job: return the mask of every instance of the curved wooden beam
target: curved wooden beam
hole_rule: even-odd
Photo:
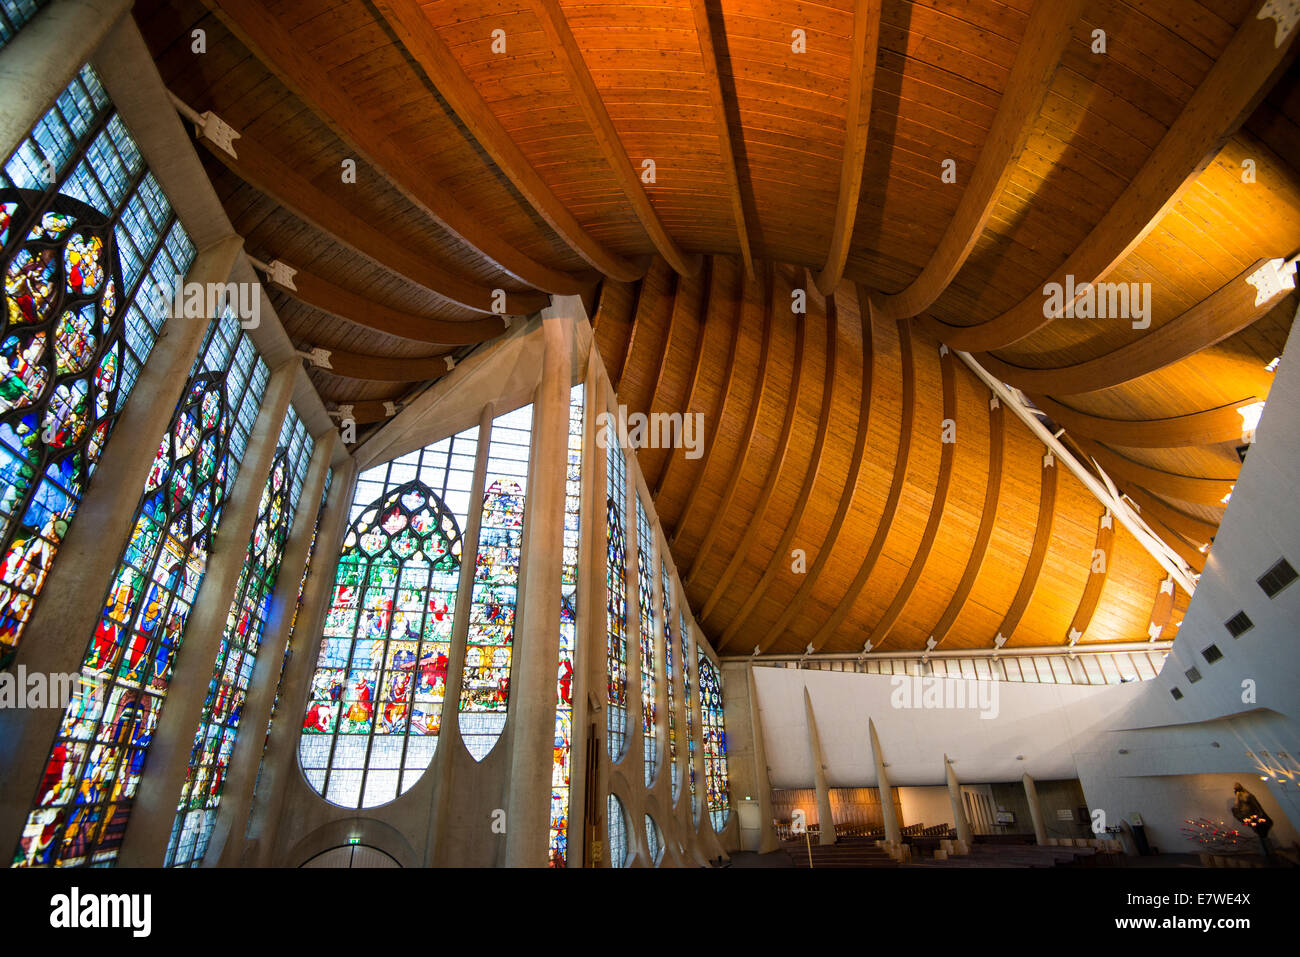
[[[237,142],[238,159],[200,134],[197,140],[237,176],[272,199],[294,215],[358,254],[453,303],[480,313],[493,314],[493,290],[453,275],[424,256],[372,225],[346,205],[319,188],[251,138],[242,136]],[[549,303],[549,296],[537,293],[507,293],[505,307],[509,315],[526,315],[536,312]]]
[[[1208,545],[1217,533],[1217,526],[1192,517],[1172,507],[1141,487],[1126,484],[1123,491],[1138,507],[1140,516],[1145,520],[1153,517],[1187,540],[1202,545]]]
[[[707,472],[716,447],[716,440],[727,414],[737,373],[737,358],[740,334],[744,324],[744,284],[742,281],[737,300],[720,407],[715,421],[716,427],[705,431],[705,449],[697,479],[691,486],[689,493],[668,540],[670,550],[675,548],[704,484],[703,477]],[[766,367],[767,345],[769,329],[765,324],[763,344],[759,365],[759,383]]]
[[[1139,420],[1120,420],[1091,415],[1066,406],[1045,395],[1026,393],[1031,401],[1057,424],[1072,434],[1128,448],[1167,448],[1209,445],[1232,441],[1240,443],[1243,423],[1238,408],[1258,400],[1252,395],[1217,408],[1170,418]]]
[[[1172,320],[1118,349],[1093,359],[1070,366],[1050,368],[1027,368],[1007,363],[985,352],[976,357],[984,367],[1009,383],[1030,392],[1050,392],[1055,395],[1076,394],[1110,388],[1162,369],[1231,336],[1254,323],[1277,304],[1278,295],[1256,305],[1256,289],[1245,280],[1269,261],[1261,258],[1210,296]]]
[[[855,223],[866,154],[877,61],[877,51],[881,25],[881,0],[854,0],[854,17],[850,57],[849,88],[838,195],[826,263],[814,280],[818,289],[825,297],[833,294],[842,278],[850,247]]]
[[[682,283],[680,278],[674,291],[674,303],[670,314],[668,328],[655,379],[646,408],[648,414],[654,413],[669,360],[675,329],[680,332],[683,315],[689,307],[688,296],[683,294]],[[707,288],[710,281],[711,259],[707,259],[702,269],[701,298],[707,300]],[[671,457],[671,447],[660,461],[660,465],[654,488],[657,488],[667,462]],[[697,319],[697,343],[695,365],[697,370],[701,352],[702,332]],[[649,476],[645,475],[643,466],[647,487],[651,487]],[[690,410],[683,410],[684,415]],[[654,493],[650,494],[653,502]]]
[[[727,181],[729,198],[732,209],[745,276],[753,282],[755,273],[746,223],[732,134],[727,117],[726,103],[721,86],[717,50],[714,40],[707,0],[691,0],[691,4],[705,77],[713,110],[723,168]]]
[[[697,323],[697,336],[695,352],[689,377],[689,384],[682,411],[683,416],[690,415],[696,399],[703,362],[706,337],[706,323],[710,304],[714,298],[713,291],[715,284],[719,283],[722,272],[718,267],[717,257],[709,257],[704,267],[707,272],[707,281],[703,286],[702,301]],[[660,495],[674,464],[685,457],[686,449],[679,447],[668,450],[663,467],[651,491],[652,500],[657,506]]]
[[[401,411],[405,404],[399,400],[380,401],[372,400],[349,402],[335,401],[336,409],[331,410],[331,414],[339,413],[341,418],[348,418],[343,413],[350,410],[352,419],[359,425],[366,425],[387,420]]]
[[[688,588],[693,584],[720,528],[719,517],[728,511],[751,451],[764,391],[769,378],[768,366],[776,305],[774,299],[774,266],[768,262],[762,286],[764,297],[764,326],[759,363],[759,374],[755,382],[754,401],[749,413],[740,447],[742,453],[732,469],[718,507],[714,512],[704,537],[693,558],[683,585]],[[685,527],[685,511],[674,537]]]
[[[1050,459],[1045,454],[1040,490],[1040,497],[1036,528],[1027,563],[1015,596],[998,629],[997,634],[1011,640],[1031,599],[1038,580],[1051,539],[1059,471],[1053,457],[1050,465],[1046,464]]]
[[[1160,583],[1154,599],[1150,621],[1150,625],[1162,629],[1168,626],[1173,612],[1176,598],[1175,591],[1176,586],[1172,579],[1167,578]],[[1151,630],[1147,634],[1151,636]]]
[[[642,307],[648,310],[657,306],[659,302],[666,294],[660,292],[655,284],[658,280],[658,272],[667,270],[667,266],[662,259],[656,257],[651,263],[646,275],[637,284],[632,316],[632,328],[627,341],[622,363],[617,378],[613,382],[614,392],[618,395],[627,370],[639,330],[648,328],[651,320],[642,318]],[[672,276],[668,276],[665,281],[670,281]]]
[[[807,313],[796,317],[795,330],[795,348],[789,395],[780,436],[777,442],[780,452],[769,467],[766,480],[751,515],[746,519],[745,530],[740,543],[734,551],[722,574],[710,590],[699,616],[700,621],[707,619],[743,563],[758,532],[784,466],[790,454],[790,439],[796,417],[804,364],[807,327]],[[714,526],[719,526],[724,513],[720,511],[713,518]],[[833,365],[833,355],[827,359]]]
[[[871,632],[868,639],[877,650],[888,637],[910,599],[931,552],[945,508],[951,483],[955,443],[941,443],[941,457],[935,492],[919,547],[912,559],[905,577],[886,610]],[[941,361],[943,419],[955,420],[957,412],[954,359],[950,351],[944,350]]]
[[[894,520],[900,500],[913,442],[916,391],[911,336],[909,328],[901,319],[897,324],[899,336],[902,366],[900,440],[891,484],[883,512],[870,545],[853,580],[833,612],[814,635],[811,644],[814,651],[819,650],[842,622],[858,597],[877,561]]]
[[[702,259],[700,255],[687,255],[668,234],[650,200],[639,174],[634,168],[620,137],[611,119],[562,10],[557,0],[532,0],[532,7],[578,103],[587,119],[595,140],[637,217],[660,255],[682,276],[695,276],[700,270]]]
[[[419,5],[402,0],[375,0],[375,7],[384,21],[473,136],[519,193],[574,252],[605,275],[626,282],[640,278],[645,270],[636,263],[612,253],[590,235],[557,197],[520,150],[475,86],[464,73],[455,57]]]
[[[942,642],[963,609],[982,567],[995,525],[1000,496],[1003,465],[1005,454],[1005,411],[995,395],[990,400],[989,431],[989,461],[986,491],[980,523],[962,576],[940,619],[930,631],[930,636],[938,643]]]
[[[1115,535],[1115,520],[1108,510],[1099,520],[1097,539],[1090,562],[1090,572],[1082,595],[1066,636],[1069,642],[1081,641],[1086,634],[1107,578],[1112,558]]]
[[[826,362],[820,413],[816,437],[802,486],[792,507],[785,528],[756,585],[750,588],[738,612],[734,615],[715,647],[718,651],[727,646],[745,624],[770,585],[780,566],[785,560],[807,507],[816,481],[822,474],[831,413],[835,402],[838,331],[838,311],[832,298],[826,301],[826,321],[827,329]],[[748,530],[756,534],[768,503],[763,501],[761,510],[757,510]],[[748,555],[749,546],[742,542],[742,549],[738,550],[736,557],[742,559]]]
[[[501,270],[530,286],[561,295],[577,295],[592,283],[533,260],[482,223],[481,219],[464,208],[424,170],[418,169],[398,143],[372,118],[372,109],[352,97],[291,34],[261,0],[203,0],[206,5],[242,43],[358,155],[410,201]]]
[[[268,275],[268,284],[304,304],[357,325],[409,340],[432,344],[453,345],[475,344],[495,337],[504,331],[505,325],[501,318],[495,317],[456,322],[417,315],[384,305],[369,297],[346,289],[304,270],[296,269],[292,278],[293,288],[281,284]]]
[[[1214,479],[1181,475],[1149,467],[1121,456],[1093,440],[1076,438],[1075,442],[1086,456],[1091,456],[1113,479],[1138,484],[1155,494],[1211,507],[1222,507],[1222,500],[1231,490],[1237,479]]]
[[[845,519],[854,498],[861,475],[870,426],[871,392],[876,379],[873,342],[874,324],[870,300],[862,291],[856,290],[862,337],[862,368],[860,401],[858,417],[858,430],[845,483],[836,512],[829,527],[829,532],[799,588],[782,613],[756,645],[760,653],[765,651],[784,635],[784,630],[796,613],[805,608],[822,568],[828,560],[844,529]],[[836,297],[831,297],[827,302],[827,309],[838,309]],[[856,288],[849,285],[835,295],[842,295]]]
[[[450,355],[451,350],[427,357],[411,358],[394,358],[356,353],[344,350],[316,347],[308,360],[312,367],[319,368],[341,377],[372,381],[417,382],[439,378],[450,370],[444,357]]]
[[[951,283],[978,242],[1020,158],[1080,16],[1084,0],[1036,0],[990,129],[957,209],[935,251],[916,279],[898,294],[873,296],[873,303],[882,319],[910,318],[926,311]]]
[[[1273,6],[1273,0],[1263,0],[1248,12],[1234,36],[1129,185],[1063,265],[1044,282],[1066,283],[1066,276],[1073,276],[1076,289],[1102,280],[1140,244],[1168,210],[1174,206],[1271,87],[1289,61],[1295,38],[1294,21],[1280,43],[1276,42],[1278,25],[1272,18],[1258,19],[1261,6]],[[1044,315],[1045,298],[1040,284],[1012,309],[987,322],[965,327],[946,324],[929,317],[927,322],[950,347],[978,354],[1019,342],[1057,317]]]

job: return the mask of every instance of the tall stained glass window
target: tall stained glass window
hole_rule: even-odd
[[[721,831],[729,815],[727,756],[722,697],[716,666],[701,650],[699,656],[699,682],[701,701],[703,752],[707,794],[707,809],[715,832]]]
[[[670,760],[671,790],[672,800],[675,806],[680,794],[681,784],[678,769],[678,761],[676,732],[675,685],[673,636],[671,625],[673,618],[672,595],[672,584],[666,563],[661,559],[660,567],[663,602],[666,693],[668,716],[668,743]]]
[[[82,682],[66,712],[14,860],[15,865],[54,865],[108,864],[117,856],[188,617],[203,578],[222,508],[234,482],[268,379],[268,369],[230,311],[209,326],[202,348],[149,472],[133,530],[109,587],[105,605],[82,665]]]
[[[606,469],[607,611],[607,732],[608,752],[612,761],[619,762],[625,751],[627,728],[627,609],[626,589],[627,561],[625,515],[627,495],[625,458],[613,426],[611,416],[606,422]]]
[[[508,710],[516,605],[525,514],[525,503],[531,439],[532,405],[495,417],[491,428],[480,529],[459,706],[459,722],[462,739],[476,761],[482,760],[492,749],[504,728]]]
[[[4,314],[0,319],[0,564],[0,668],[13,657],[58,550],[114,424],[165,319],[162,303],[152,293],[158,284],[172,285],[190,266],[196,252],[92,69],[85,66],[18,146],[0,172],[0,256],[5,278]]]
[[[628,838],[629,828],[627,816],[622,803],[617,796],[611,793],[608,795],[607,810],[608,847],[610,866],[617,868],[627,867],[629,854]]]
[[[549,863],[554,867],[566,867],[568,856],[567,841],[571,786],[571,759],[574,663],[576,638],[577,594],[584,414],[584,387],[581,383],[571,389],[565,493],[565,513],[557,683],[557,695],[551,799]]]
[[[698,811],[695,761],[696,745],[693,726],[691,673],[692,651],[692,637],[686,622],[684,608],[679,613],[682,659],[683,692],[685,712],[685,730],[687,742],[687,777],[689,784],[689,789],[692,823],[696,823]]]
[[[431,763],[440,727],[462,553],[462,534],[468,515],[479,431],[476,426],[359,475],[340,559],[299,742],[300,766],[309,785],[330,802],[347,808],[374,807],[391,801],[414,785]]]
[[[277,451],[259,501],[256,519],[221,640],[195,738],[165,860],[165,866],[196,866],[202,862],[214,824],[256,657],[262,641],[275,585],[314,442],[294,410],[290,408],[282,425]]]
[[[655,541],[646,510],[638,493],[635,506],[638,550],[637,573],[638,582],[640,666],[643,731],[644,778],[647,788],[653,784],[658,769],[657,735],[657,710],[656,651],[657,604],[655,594]]]
[[[0,48],[6,45],[19,30],[46,4],[49,0],[0,0]]]
[[[647,848],[651,863],[657,865],[660,861],[663,849],[663,840],[657,824],[649,814],[644,814],[644,820],[645,830],[647,838]]]

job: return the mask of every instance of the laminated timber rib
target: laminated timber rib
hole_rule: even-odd
[[[576,0],[137,0],[133,12],[168,89],[237,129],[236,158],[205,148],[199,157],[249,256],[297,270],[268,276],[269,298],[332,414],[375,430],[447,370],[447,357],[504,333],[497,289],[513,315],[532,315],[554,294],[582,294],[616,399],[631,412],[702,415],[699,446],[634,452],[705,637],[732,655],[922,651],[931,637],[948,651],[990,648],[999,631],[1016,648],[1141,641],[1175,632],[1188,599],[1128,526],[1098,529],[1100,477],[1043,465],[1045,434],[1107,474],[1151,530],[1194,572],[1203,568],[1236,475],[1248,408],[1265,402],[1300,296],[1285,284],[1260,297],[1248,278],[1300,245],[1300,84],[1292,13],[1262,0],[968,0],[826,0],[789,8],[764,0],[667,0],[646,5]],[[1045,284],[1070,274],[1077,290],[1089,281],[1150,284],[1150,327],[1107,316],[1044,317]],[[1048,431],[1022,418],[1004,385],[1022,389]],[[356,181],[340,184],[339,163],[354,158]],[[988,380],[954,357],[975,351]],[[207,53],[190,48],[194,29],[207,32]],[[941,442],[946,420],[957,424],[956,444]],[[808,312],[786,312],[801,289]]]

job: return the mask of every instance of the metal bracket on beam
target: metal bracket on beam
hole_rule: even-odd
[[[234,141],[243,135],[211,111],[200,113],[191,107],[169,90],[168,94],[178,112],[195,125],[196,135],[208,141],[234,159],[238,159],[234,146]]]

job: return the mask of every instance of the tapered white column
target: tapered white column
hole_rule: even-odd
[[[142,370],[84,494],[41,593],[14,662],[32,674],[78,673],[102,609],[107,591],[133,523],[152,462],[167,429],[209,323],[180,317],[168,320]],[[0,804],[0,844],[16,846],[64,714],[58,709],[8,709],[0,709]],[[233,235],[199,252],[186,280],[203,283],[227,281],[243,240]]]
[[[299,369],[296,358],[272,371],[234,484],[225,503],[198,595],[186,622],[174,670],[121,847],[119,867],[153,867],[162,866],[192,750],[196,728],[200,720],[229,611],[245,561],[260,502]]]
[[[951,807],[954,818],[954,825],[959,840],[965,842],[968,847],[972,844],[972,834],[961,798],[960,785],[948,756],[944,754],[945,772]]]
[[[1035,835],[1036,843],[1045,846],[1047,839],[1046,831],[1034,780],[1029,774],[1025,773],[1022,778]]]
[[[534,409],[533,441],[534,461],[529,483],[529,532],[522,559],[521,603],[519,613],[522,629],[516,631],[511,680],[512,747],[507,810],[505,866],[545,867],[548,859],[549,817],[557,696],[556,679],[559,648],[569,409],[573,342],[573,313],[566,297],[542,312],[543,369]]]
[[[893,791],[889,781],[877,732],[873,721],[869,718],[869,735],[878,783],[886,841],[896,844],[901,844],[902,838],[900,823],[894,806]]]
[[[758,796],[760,823],[760,835],[758,853],[766,853],[780,849],[780,842],[774,827],[770,780],[765,750],[765,741],[753,667],[752,662],[746,666],[751,726],[753,738],[754,774]]]
[[[819,823],[819,843],[823,845],[835,844],[836,838],[835,828],[827,781],[825,763],[809,689],[805,685],[804,696],[810,749],[813,765]]]

